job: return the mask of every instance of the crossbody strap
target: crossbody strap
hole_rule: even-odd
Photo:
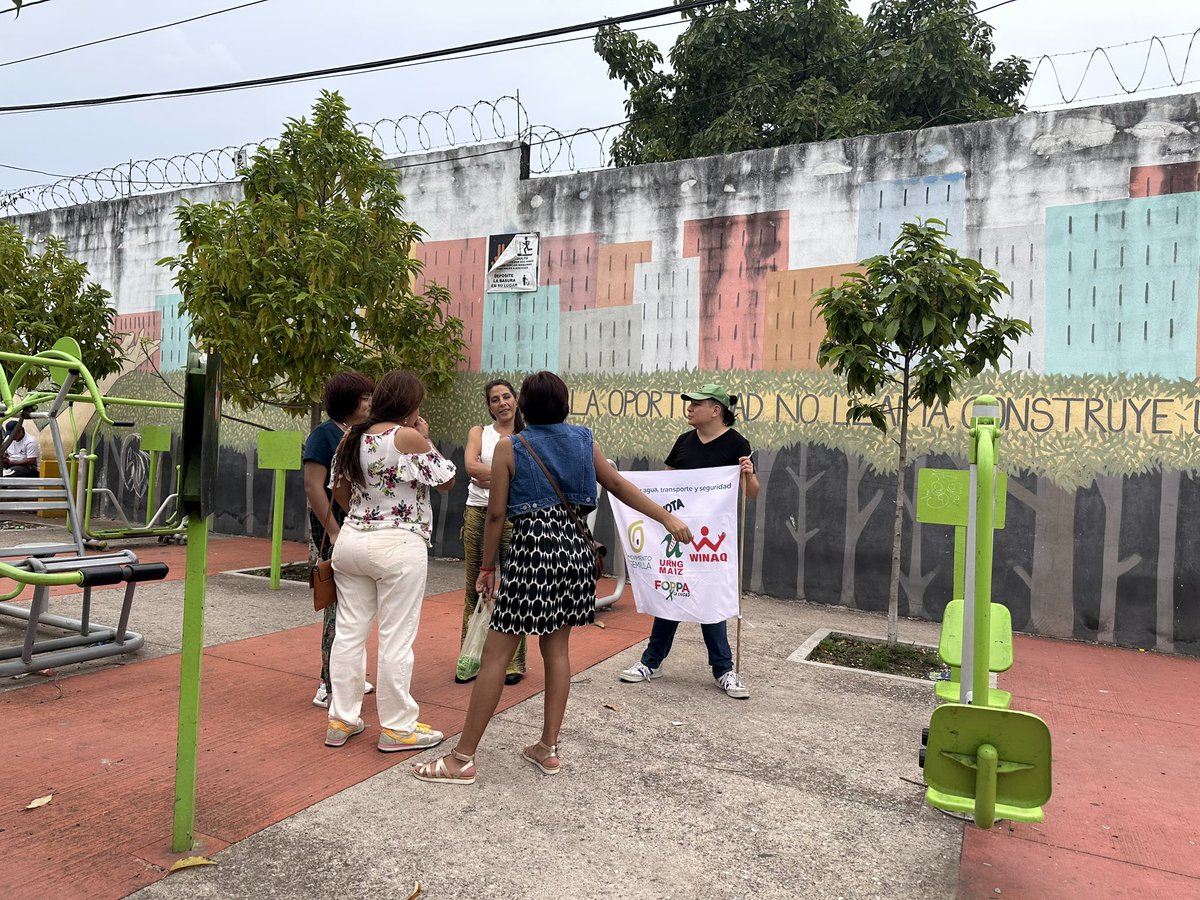
[[[530,455],[539,466],[556,492],[561,504],[567,511],[582,535],[588,540],[592,540],[592,536],[566,499],[564,494],[553,476],[525,437],[519,433],[514,436],[521,440]]]

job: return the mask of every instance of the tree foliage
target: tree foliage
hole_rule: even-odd
[[[80,344],[82,361],[97,380],[120,370],[124,356],[113,328],[115,310],[110,304],[111,293],[89,279],[87,264],[70,257],[65,241],[55,235],[47,236],[42,243],[41,254],[12,223],[0,222],[0,350],[31,355],[51,348],[58,339],[65,336],[74,338]]]
[[[992,27],[975,16],[974,0],[880,0],[874,3],[865,22],[849,10],[846,0],[755,0],[742,4],[733,1],[683,13],[690,23],[669,52],[669,69],[655,44],[612,25],[599,30],[594,48],[608,65],[610,78],[622,80],[630,93],[625,104],[629,122],[612,148],[617,165],[631,165],[1010,116],[1022,111],[1020,97],[1031,76],[1027,60],[1014,57],[993,64]]]
[[[898,609],[899,567],[909,412],[914,405],[948,404],[963,384],[1011,354],[1011,345],[1031,331],[1027,322],[997,315],[994,305],[1009,291],[997,272],[945,245],[948,232],[938,219],[904,224],[889,253],[862,261],[863,272],[848,272],[842,284],[819,291],[813,298],[827,328],[818,352],[818,363],[845,379],[851,420],[867,419],[882,432],[888,429],[882,405],[891,399],[878,396],[887,391],[899,408],[898,461],[892,572],[889,593],[889,643],[895,644]]]
[[[448,314],[449,291],[431,285],[419,296],[411,286],[422,265],[410,252],[425,232],[403,217],[403,197],[379,150],[350,124],[347,105],[337,93],[321,92],[310,117],[287,121],[277,148],[260,150],[241,174],[245,197],[241,202],[184,203],[176,210],[183,252],[159,262],[176,270],[175,280],[198,342],[222,354],[226,398],[244,408],[263,402],[309,412],[316,424],[324,382],[335,372],[353,368],[376,376],[394,368],[406,368],[423,377],[434,390],[448,385],[463,354],[462,322]]]

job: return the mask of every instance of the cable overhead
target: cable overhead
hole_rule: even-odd
[[[608,25],[616,25],[676,14],[720,4],[727,0],[691,0],[690,2],[654,8],[650,10],[517,35],[375,61],[316,69],[298,73],[161,91],[153,91],[94,98],[0,107],[0,113],[10,114],[63,109],[81,108],[198,95],[282,84],[315,77],[363,72],[401,64],[433,59],[596,29]]]
[[[0,10],[0,14],[7,14],[11,13],[18,16],[20,12],[30,7],[49,2],[49,0],[26,0],[19,7],[13,6]]]
[[[126,38],[149,33],[193,22],[267,2],[267,0],[251,0],[249,2],[180,20],[108,37],[93,40],[88,42],[9,61],[0,62],[0,68],[41,59]]]

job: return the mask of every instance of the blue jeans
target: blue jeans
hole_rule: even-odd
[[[719,678],[733,669],[732,651],[728,640],[726,620],[714,623],[701,624],[701,629],[708,653],[708,660],[715,678]],[[652,669],[658,669],[670,651],[679,622],[672,620],[655,617],[647,647],[641,658],[641,663]]]

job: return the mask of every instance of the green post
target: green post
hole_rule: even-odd
[[[181,853],[193,850],[195,824],[201,668],[204,642],[204,620],[208,533],[215,502],[219,442],[221,364],[219,354],[210,354],[206,359],[191,347],[187,367],[181,447],[180,507],[187,516],[187,543],[181,661],[172,852]]]
[[[189,851],[193,846],[195,814],[201,667],[202,663],[208,533],[210,521],[208,517],[190,516],[187,525],[187,545],[181,666],[172,852],[179,853]]]
[[[279,587],[280,577],[286,471],[300,469],[304,436],[301,432],[289,431],[259,432],[258,441],[258,467],[262,469],[272,469],[274,473],[274,499],[272,517],[271,568],[269,588],[276,591]]]
[[[155,511],[156,491],[161,453],[171,450],[171,429],[164,426],[144,426],[141,433],[140,448],[149,454],[149,466],[146,508],[146,521],[147,527],[151,524]]]
[[[996,747],[989,743],[981,743],[977,749],[976,756],[974,811],[974,820],[978,827],[988,829],[994,824],[997,792],[998,754]]]
[[[996,456],[996,418],[998,414],[998,403],[991,396],[982,396],[975,400],[972,419],[972,434],[976,444],[976,465],[978,490],[976,507],[974,561],[974,618],[972,664],[971,669],[972,703],[976,705],[988,705],[991,639],[991,598],[993,553]]]

